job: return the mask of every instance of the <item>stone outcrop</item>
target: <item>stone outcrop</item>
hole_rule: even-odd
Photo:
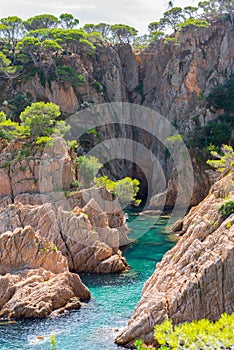
[[[7,143],[3,141],[0,141],[0,167],[0,197],[8,196],[12,199],[26,193],[30,194],[47,193],[60,189],[69,190],[73,181],[76,180],[76,169],[74,159],[75,155],[69,150],[65,142],[62,138],[56,138],[53,148],[46,150],[49,154],[46,158],[46,152],[43,156],[43,148],[27,143],[27,140],[18,140],[17,142]],[[41,166],[44,159],[43,167]]]
[[[119,248],[122,245],[130,244],[127,235],[128,230],[124,223],[122,211],[117,201],[113,200],[114,196],[103,188],[95,188],[79,191],[70,190],[72,182],[77,179],[77,170],[75,161],[76,155],[69,150],[64,140],[56,138],[53,147],[43,150],[35,145],[28,146],[26,140],[20,140],[14,143],[9,144],[3,141],[0,146],[1,151],[0,160],[0,233],[29,225],[42,236],[47,238],[55,244],[68,260],[70,270],[78,272],[89,272],[102,273],[119,272],[127,269],[127,264]]]
[[[107,273],[124,271],[128,266],[119,248],[122,243],[123,237],[125,237],[125,244],[129,243],[124,226],[120,232],[118,229],[109,227],[107,217],[101,210],[93,217],[93,222],[99,218],[104,216],[103,227],[99,227],[93,226],[85,210],[76,207],[72,212],[65,211],[60,207],[57,213],[53,208],[52,204],[48,203],[41,205],[24,205],[21,203],[17,203],[0,208],[0,234],[10,230],[31,225],[35,231],[40,232],[40,235],[47,238],[54,243],[68,260],[70,270],[78,272],[84,272]],[[98,206],[93,199],[94,211]]]
[[[208,196],[196,207],[192,208],[184,220],[177,223],[176,229],[182,231],[182,236],[175,247],[166,253],[161,262],[157,264],[156,270],[144,286],[141,299],[136,308],[130,320],[127,328],[117,337],[116,342],[120,345],[130,345],[137,339],[141,338],[147,343],[154,343],[153,326],[169,318],[175,323],[196,320],[203,318],[217,320],[223,312],[230,313],[234,312],[234,216],[233,212],[227,218],[222,218],[219,208],[228,201],[234,201],[234,171],[222,178],[214,184]]]
[[[27,318],[46,317],[53,313],[57,314],[68,310],[81,308],[81,301],[90,299],[90,295],[89,291],[84,285],[77,274],[73,274],[69,272],[66,258],[61,253],[53,243],[37,234],[33,230],[29,225],[24,228],[18,228],[12,232],[6,232],[0,235],[0,318]]]

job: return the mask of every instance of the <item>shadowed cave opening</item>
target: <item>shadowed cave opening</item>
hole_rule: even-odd
[[[136,179],[140,181],[140,188],[137,197],[137,199],[141,199],[141,205],[145,204],[147,200],[149,190],[148,186],[148,182],[145,174],[143,170],[139,165],[134,162],[124,159],[116,158],[105,163],[100,171],[99,170],[100,175],[107,175],[110,179],[115,181],[121,179],[125,177],[129,177],[133,179]]]
[[[165,186],[163,178],[169,179],[172,166],[168,161],[170,157],[166,152],[166,148],[160,140],[151,133],[136,126],[119,123],[111,123],[102,125],[84,133],[78,140],[79,145],[78,156],[92,154],[93,148],[107,141],[110,141],[109,148],[107,146],[107,153],[104,145],[104,156],[98,152],[93,154],[98,158],[100,156],[100,162],[107,155],[111,157],[114,153],[114,147],[118,147],[111,141],[120,139],[132,141],[148,150],[143,154],[138,150],[136,146],[131,147],[131,142],[129,149],[124,149],[123,157],[119,158],[115,157],[109,161],[103,162],[103,168],[99,171],[100,175],[107,175],[111,180],[115,181],[127,177],[140,180],[140,189],[137,198],[142,200],[142,205],[144,205],[149,198],[148,197],[161,192],[165,191]],[[156,158],[158,163],[156,168],[152,166],[152,157]],[[130,158],[135,158],[136,162],[129,160]],[[128,157],[128,159],[124,159],[125,152]]]

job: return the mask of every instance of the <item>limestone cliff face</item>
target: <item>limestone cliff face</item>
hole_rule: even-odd
[[[219,209],[225,202],[234,200],[234,171],[215,183],[209,194],[198,206],[193,208],[176,229],[182,229],[183,235],[175,247],[166,253],[161,262],[157,264],[155,272],[144,286],[141,299],[136,308],[125,330],[117,337],[116,342],[121,345],[130,345],[137,339],[141,338],[148,343],[154,343],[153,328],[155,324],[160,323],[164,320],[170,318],[176,323],[207,318],[211,320],[217,320],[223,312],[232,313],[234,310],[234,213],[225,219],[221,217]]]
[[[213,86],[217,83],[224,83],[234,69],[234,37],[232,28],[230,24],[219,21],[214,23],[207,29],[197,29],[196,33],[186,30],[177,34],[175,42],[166,43],[158,42],[141,53],[134,53],[130,45],[105,46],[97,47],[96,53],[92,55],[83,54],[79,56],[65,59],[67,65],[71,64],[79,74],[83,74],[87,81],[86,85],[75,87],[65,83],[53,81],[50,87],[41,85],[38,77],[33,78],[31,82],[18,83],[17,90],[29,95],[35,100],[41,99],[54,102],[59,104],[63,113],[68,114],[74,113],[86,103],[127,102],[138,104],[153,109],[168,119],[187,137],[194,131],[197,122],[202,126],[209,121],[216,118],[202,103],[203,96],[208,94]],[[113,138],[123,137],[141,142],[156,155],[166,176],[167,185],[173,181],[172,165],[167,163],[163,147],[143,130],[134,130],[130,128],[118,129],[107,127],[101,130],[103,137]],[[146,195],[147,187],[142,170],[128,162],[120,162],[116,161],[109,166],[107,172],[117,178],[127,176],[138,177],[142,182],[142,196]],[[194,171],[196,186],[191,204],[196,205],[207,193],[207,184],[212,183],[212,179],[207,174],[200,178],[200,173]],[[167,205],[173,205],[173,199],[176,195],[175,186],[171,186],[167,201]],[[152,173],[150,161],[146,159],[143,168],[146,173]],[[156,185],[149,188],[149,192],[154,195],[160,192]],[[129,157],[133,154],[135,150],[129,149]]]

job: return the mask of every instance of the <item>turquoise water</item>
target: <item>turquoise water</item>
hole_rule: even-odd
[[[19,349],[50,350],[49,338],[51,334],[55,334],[57,343],[56,350],[104,350],[121,349],[114,344],[114,339],[118,333],[117,329],[120,330],[127,324],[128,320],[141,296],[141,291],[144,283],[153,272],[155,268],[155,264],[160,261],[165,252],[175,245],[175,238],[165,233],[165,227],[168,219],[160,218],[155,225],[155,219],[143,216],[138,216],[131,211],[129,218],[129,225],[134,228],[132,235],[138,237],[138,241],[123,249],[123,254],[126,258],[131,268],[128,272],[116,275],[82,275],[81,277],[84,282],[90,289],[93,299],[79,310],[52,320],[18,321],[17,323],[0,326],[0,350]],[[37,340],[37,335],[43,335],[45,340]],[[151,225],[152,227],[146,232]]]

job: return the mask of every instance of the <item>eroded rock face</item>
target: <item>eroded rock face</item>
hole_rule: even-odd
[[[68,260],[70,270],[78,272],[91,272],[102,273],[119,272],[125,270],[127,266],[126,260],[123,258],[119,247],[125,237],[126,244],[129,243],[126,233],[115,228],[109,228],[107,218],[101,210],[96,217],[103,215],[105,226],[101,227],[92,226],[91,221],[83,209],[78,212],[76,208],[73,212],[64,211],[61,207],[56,214],[51,204],[47,203],[34,206],[17,203],[8,206],[0,208],[0,233],[29,225],[43,237],[47,238],[54,243]],[[92,201],[95,209],[99,206]]]
[[[0,161],[0,197],[8,196],[13,199],[16,197],[26,193],[35,195],[39,193],[49,193],[57,189],[62,188],[66,190],[70,189],[72,182],[76,179],[75,176],[76,171],[74,162],[73,161],[73,153],[69,154],[69,150],[65,142],[62,138],[56,138],[53,149],[49,149],[49,156],[43,155],[43,150],[39,147],[31,144],[30,147],[25,140],[20,140],[8,144],[4,143],[1,148]]]
[[[154,343],[153,326],[170,317],[174,323],[196,320],[203,318],[217,320],[223,312],[232,313],[234,310],[234,213],[224,220],[219,211],[220,206],[229,200],[234,200],[234,171],[215,183],[207,197],[196,207],[192,209],[182,222],[177,223],[177,228],[183,231],[183,235],[175,247],[166,253],[161,262],[157,264],[156,270],[149,280],[144,285],[142,297],[133,314],[126,329],[117,337],[116,342],[120,345],[130,345],[137,339],[141,338],[147,343]]]
[[[77,107],[86,102],[96,104],[110,102],[127,102],[142,105],[158,112],[175,125],[179,132],[184,135],[187,139],[192,136],[197,125],[204,126],[210,121],[217,119],[217,115],[209,111],[205,104],[201,102],[203,95],[207,96],[215,84],[223,84],[234,70],[233,54],[234,40],[233,29],[230,22],[215,21],[208,29],[201,28],[196,30],[196,35],[189,29],[183,30],[175,36],[176,42],[166,43],[160,41],[138,54],[134,53],[130,45],[103,46],[97,47],[95,55],[82,54],[68,58],[64,58],[64,64],[73,66],[78,74],[83,74],[87,81],[92,82],[81,86],[73,87],[58,81],[52,81],[51,90],[47,84],[44,88],[40,83],[38,77],[34,77],[31,82],[20,82],[16,88],[19,92],[32,94],[35,100],[39,98],[59,104],[63,113],[71,114],[77,111]],[[108,135],[108,139],[114,139],[122,136],[127,139],[132,139],[145,145],[158,158],[166,176],[168,190],[167,205],[174,206],[176,191],[176,179],[165,158],[165,150],[142,129],[137,131],[127,127],[117,129],[104,127],[101,131],[103,136]],[[117,161],[112,163],[110,170],[111,175],[117,179],[128,176],[145,181],[142,171],[133,164],[126,162]],[[209,175],[205,173],[201,177],[199,172],[195,172],[195,186],[190,205],[197,205],[206,195],[207,184],[211,183]],[[160,175],[159,170],[152,167],[149,159],[143,159],[142,164],[146,177],[153,174],[156,178]],[[161,184],[157,189],[157,179],[150,190],[153,196],[166,190]],[[134,159],[134,149],[128,148],[126,159]],[[149,121],[153,132],[157,129],[158,125]],[[143,187],[143,195],[146,194],[147,183]],[[100,88],[95,90],[95,81]],[[30,182],[28,186],[34,186]]]
[[[61,253],[54,244],[47,239],[37,235],[29,225],[24,228],[18,228],[12,232],[6,232],[0,235],[0,318],[27,318],[46,317],[56,310],[56,314],[67,310],[80,308],[81,304],[81,300],[87,300],[91,297],[89,291],[81,281],[78,275],[69,272],[66,258]]]
[[[77,172],[74,154],[68,148],[63,139],[57,138],[52,149],[45,148],[44,152],[34,144],[30,149],[25,140],[20,140],[14,143],[9,144],[3,141],[0,145],[2,151],[0,157],[0,204],[0,233],[14,230],[19,227],[23,228],[28,225],[32,226],[34,230],[54,243],[68,260],[70,270],[100,273],[120,272],[127,268],[127,264],[118,247],[129,243],[127,236],[128,230],[123,221],[123,213],[117,201],[113,201],[113,195],[103,188],[93,188],[85,190],[69,192],[72,181],[76,180]]]

